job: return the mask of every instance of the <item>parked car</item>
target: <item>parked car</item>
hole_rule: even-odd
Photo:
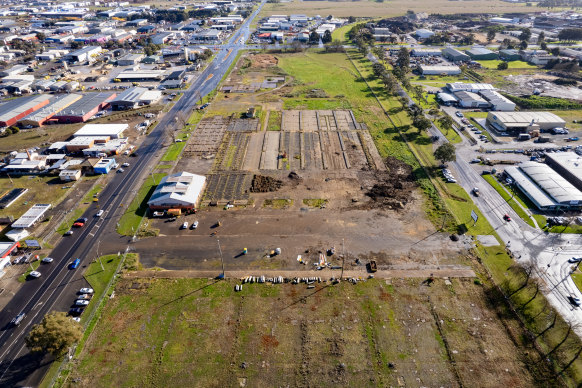
[[[77,308],[71,308],[69,311],[69,315],[73,316],[77,316],[81,315],[84,311],[84,309],[79,307],[75,307]]]
[[[127,163],[123,163],[122,166],[123,167],[129,167],[130,165],[130,164],[126,162]]]
[[[29,273],[29,276],[33,278],[39,278],[41,275],[41,273],[37,271],[33,271]]]
[[[72,234],[75,233],[71,230],[68,231],[63,235],[68,236],[74,235]]]
[[[75,305],[78,306],[87,306],[90,302],[87,300],[79,299],[75,301]]]
[[[576,263],[580,262],[582,261],[582,257],[573,257],[569,259],[568,258],[568,262],[573,264]]]
[[[191,229],[197,229],[199,223],[197,220],[193,222],[191,226]]]
[[[80,259],[78,258],[76,258],[72,263],[71,261],[70,268],[71,269],[75,269],[79,267],[80,263]]]
[[[94,292],[95,291],[91,288],[81,288],[79,291],[80,294],[93,294]]]
[[[55,260],[54,259],[50,257],[46,257],[42,259],[41,262],[44,263],[51,263]]]
[[[124,169],[123,168],[119,168],[117,171],[117,173],[123,173],[124,171]]]
[[[461,112],[457,111],[456,110],[455,115],[460,118],[464,116],[463,115]]]
[[[184,222],[181,226],[180,229],[187,229],[188,227],[188,222]]]
[[[77,299],[84,300],[90,300],[92,298],[92,294],[82,294],[78,296]]]

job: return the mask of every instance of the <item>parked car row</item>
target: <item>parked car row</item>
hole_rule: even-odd
[[[190,226],[191,231],[192,230],[197,229],[199,223],[196,219]],[[186,220],[179,228],[183,230],[188,229],[189,224]]]
[[[92,297],[94,293],[94,290],[90,288],[81,288],[77,293],[75,302],[74,303],[74,307],[69,310],[69,315],[73,317],[73,320],[80,321],[80,315],[84,312],[84,308],[89,304]]]
[[[442,169],[443,175],[444,177],[448,184],[449,183],[454,183],[458,182],[456,180],[449,169],[445,168]]]

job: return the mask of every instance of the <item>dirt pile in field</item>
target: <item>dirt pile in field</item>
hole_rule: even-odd
[[[275,56],[267,54],[258,54],[250,56],[251,62],[251,67],[256,68],[267,68],[277,66],[278,62],[278,60]]]
[[[365,194],[372,199],[371,207],[381,207],[391,209],[403,209],[412,198],[411,193],[416,186],[414,177],[412,173],[412,168],[405,163],[393,157],[386,158],[388,171],[376,174],[377,181]]]
[[[283,182],[277,179],[268,176],[258,175],[254,175],[251,185],[250,191],[256,193],[267,192],[271,192],[276,191],[283,186]]]

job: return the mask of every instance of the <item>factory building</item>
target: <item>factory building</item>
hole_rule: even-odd
[[[478,94],[471,92],[463,91],[459,91],[454,94],[458,101],[458,105],[463,108],[477,108],[481,109],[490,107],[490,104]]]
[[[418,66],[423,76],[424,75],[456,75],[461,74],[461,70],[458,66],[454,65],[426,65],[422,64]]]
[[[13,126],[17,121],[49,104],[50,96],[42,95],[37,95],[35,96],[27,97],[11,100],[1,105],[0,106],[0,126]]]
[[[526,133],[532,130],[551,130],[551,129],[565,126],[566,122],[558,116],[550,112],[489,112],[486,121],[489,126],[491,126],[501,132]]]
[[[203,193],[207,177],[186,172],[180,172],[163,178],[155,190],[148,202],[148,206],[153,210],[160,210],[179,209],[194,210]]]
[[[86,124],[73,135],[73,137],[90,136],[106,136],[112,139],[115,139],[123,137],[123,132],[129,128],[129,124]]]
[[[495,111],[515,111],[516,104],[504,96],[497,92],[493,90],[482,90],[479,94],[485,98],[491,105],[491,109]]]
[[[18,125],[22,127],[32,126],[33,127],[39,127],[50,121],[54,115],[82,98],[82,95],[78,94],[65,94],[67,95],[57,96],[51,99],[50,103],[37,111],[31,113],[18,121]],[[54,120],[55,124],[58,120]]]
[[[473,48],[465,52],[474,60],[493,60],[498,59],[498,54],[488,49],[484,48]]]
[[[110,101],[116,97],[117,93],[87,93],[79,100],[70,105],[52,117],[60,123],[75,123],[84,122],[88,120],[101,110],[106,109]]]
[[[520,189],[540,210],[579,209],[582,207],[582,192],[569,182],[556,171],[547,165],[536,162],[522,162],[517,166],[513,166],[505,168],[505,173],[512,179],[516,187]]]
[[[116,163],[115,159],[111,158],[104,158],[99,161],[94,167],[94,172],[97,174],[107,174],[113,169],[116,164]]]
[[[153,90],[151,91],[146,88],[140,87],[133,87],[135,88],[128,89],[121,93],[110,102],[112,110],[116,111],[134,109],[141,105],[146,105],[157,102],[162,97],[162,92]]]
[[[456,82],[454,83],[446,83],[446,89],[451,93],[455,93],[461,91],[471,92],[474,93],[478,93],[484,90],[495,90],[494,86],[490,84],[480,83],[468,83]]]
[[[75,63],[79,63],[87,61],[92,62],[94,61],[96,56],[102,52],[102,48],[99,46],[88,46],[70,53],[64,56],[63,59],[68,62]]]
[[[466,54],[458,50],[451,47],[447,47],[442,50],[442,55],[447,59],[454,62],[460,62],[469,61],[471,58]]]
[[[559,153],[548,153],[545,160],[546,164],[561,175],[569,182],[578,189],[582,191],[582,157],[573,152],[563,152]]]

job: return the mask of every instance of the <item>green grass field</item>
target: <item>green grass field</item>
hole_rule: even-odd
[[[508,64],[508,69],[537,69],[537,66],[533,65],[523,61],[509,61]],[[480,63],[485,69],[497,69],[498,64],[504,61],[501,60],[481,60],[476,62]]]
[[[502,323],[488,301],[483,287],[470,280],[452,279],[449,287],[440,279],[429,287],[422,284],[423,279],[371,280],[354,285],[344,282],[338,285],[320,284],[310,291],[303,285],[277,285],[247,284],[239,294],[232,291],[235,283],[201,279],[128,279],[118,282],[114,298],[109,301],[95,330],[86,343],[69,377],[77,387],[188,386],[277,386],[282,380],[291,386],[330,386],[382,387],[422,381],[439,386],[447,386],[458,377],[468,386],[496,387],[501,386],[531,387],[544,378],[543,364],[537,368],[537,376],[530,374],[525,365],[538,360],[534,350],[526,354],[527,342],[509,335],[504,324],[519,332],[518,323],[509,318]],[[459,317],[477,317],[486,325]]]
[[[161,178],[168,174],[162,173],[157,173],[152,176],[148,176],[148,177],[129,206],[122,216],[119,221],[117,232],[123,235],[132,235],[137,232],[137,231],[142,219],[147,214],[147,202],[158,183],[159,185]]]
[[[68,194],[68,189],[72,184],[69,182],[61,182],[58,177],[50,176],[34,176],[8,177],[0,177],[0,195],[7,193],[14,188],[27,188],[28,192],[26,193],[14,203],[5,209],[0,209],[0,217],[11,215],[16,219],[26,212],[31,206],[37,203],[50,203],[54,205],[64,198]]]
[[[169,162],[177,160],[179,157],[186,144],[183,140],[182,142],[179,142],[171,144],[164,155],[161,159],[161,162]]]

